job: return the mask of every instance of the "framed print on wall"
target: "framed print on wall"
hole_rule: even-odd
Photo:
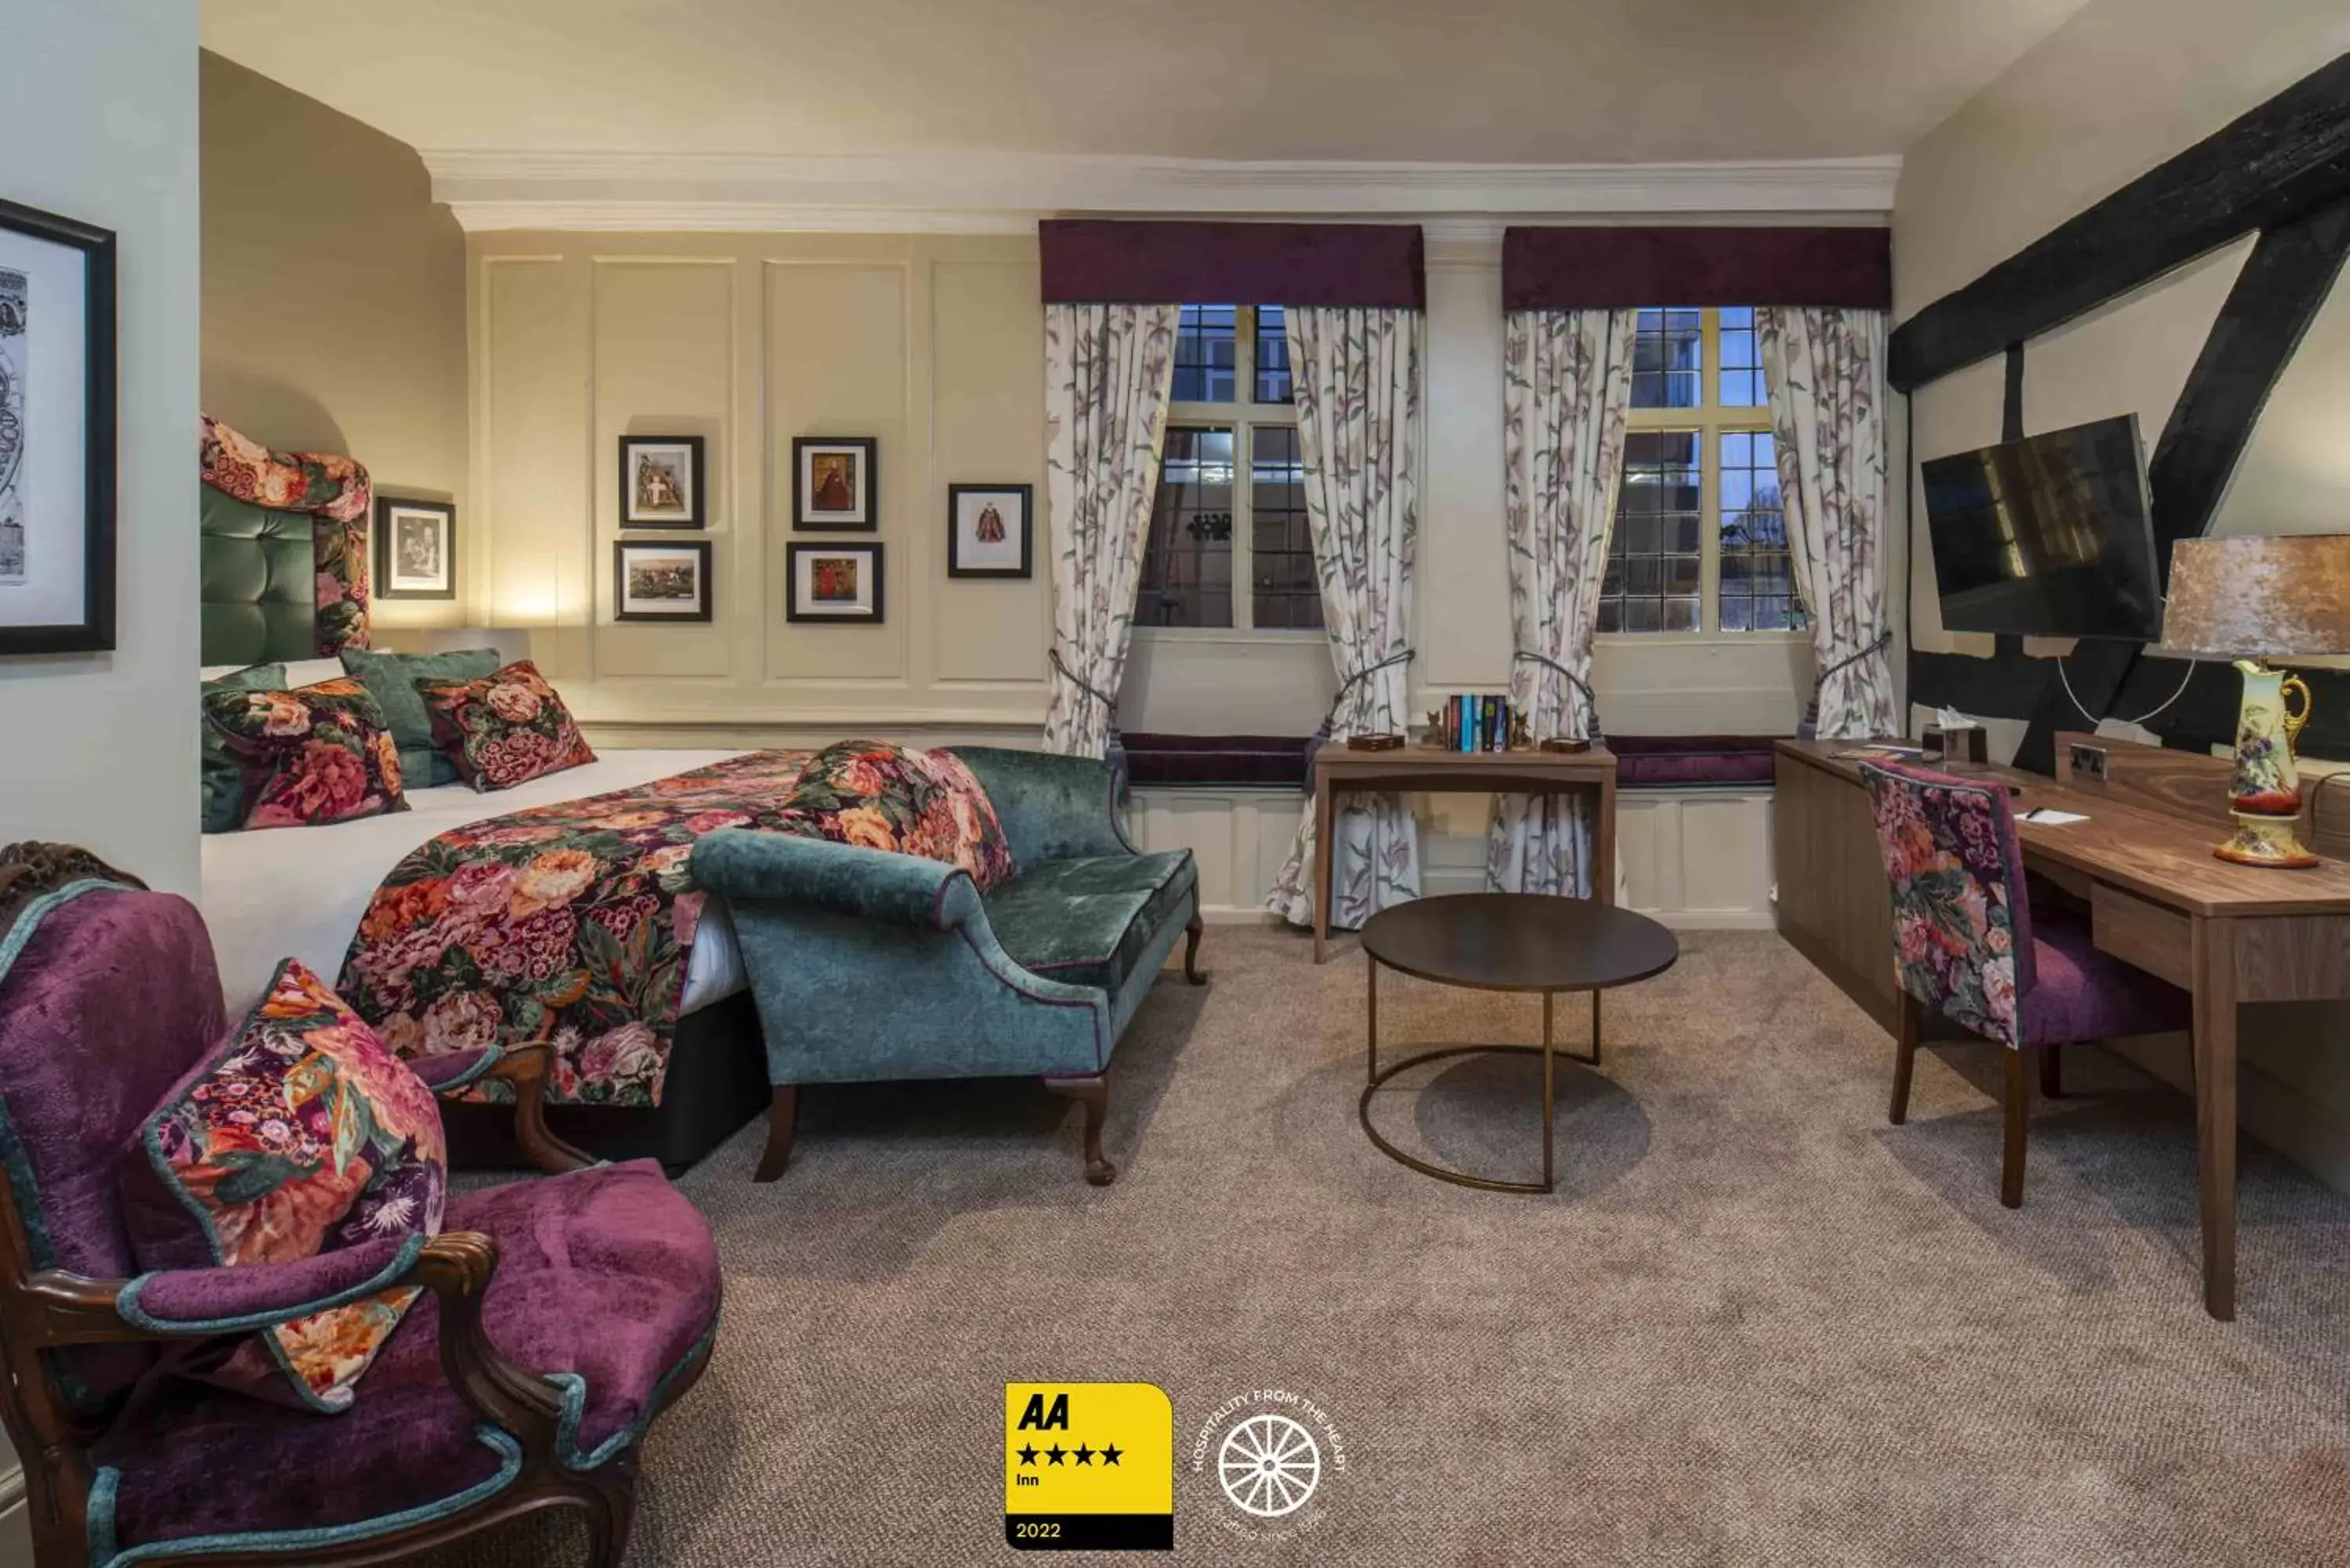
[[[703,501],[703,439],[699,436],[624,436],[619,438],[621,524],[624,528],[666,527],[698,530],[707,524]]]
[[[879,544],[838,545],[793,542],[787,545],[787,622],[881,625],[884,618],[883,550]]]
[[[707,540],[679,542],[622,540],[615,543],[615,578],[613,595],[616,620],[632,622],[710,622],[712,618],[710,576],[712,547]]]
[[[877,489],[877,438],[797,438],[793,442],[793,515],[795,527],[804,530],[873,531],[878,528]]]
[[[0,200],[0,655],[97,651],[115,647],[116,238],[112,232]]]
[[[951,484],[948,492],[948,576],[957,578],[978,577],[1029,578],[1033,576],[1031,513],[1033,487],[1025,484]]]
[[[411,501],[378,496],[374,504],[374,593],[380,598],[454,598],[454,506],[446,503]]]

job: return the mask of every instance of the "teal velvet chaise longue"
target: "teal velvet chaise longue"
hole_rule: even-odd
[[[1105,1186],[1118,1171],[1101,1150],[1109,1057],[1180,937],[1187,939],[1184,974],[1195,985],[1201,927],[1196,867],[1189,849],[1143,854],[1126,836],[1114,815],[1112,771],[1102,761],[1010,749],[953,748],[996,810],[1016,873],[983,897],[970,874],[948,863],[821,839],[736,829],[712,833],[696,845],[691,869],[699,884],[727,900],[760,1017],[774,1091],[767,1147],[755,1179],[775,1180],[788,1162],[803,1084],[1033,1075],[1083,1105],[1086,1179]]]

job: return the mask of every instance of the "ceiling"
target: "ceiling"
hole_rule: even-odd
[[[2080,0],[202,0],[203,45],[424,150],[863,154],[1020,152],[1247,161],[1312,160],[1559,163],[1832,158],[1900,152],[2079,8]]]

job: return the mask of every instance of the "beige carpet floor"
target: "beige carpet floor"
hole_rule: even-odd
[[[1940,1048],[1920,1062],[1910,1126],[1886,1125],[1889,1042],[1775,936],[1693,934],[1675,971],[1610,999],[1605,1065],[1560,1072],[1561,1189],[1550,1198],[1485,1194],[1439,1184],[1381,1158],[1358,1129],[1365,962],[1350,942],[1325,969],[1286,931],[1211,929],[1205,990],[1164,979],[1117,1056],[1110,1143],[1124,1174],[1103,1191],[1080,1181],[1074,1112],[1027,1085],[811,1091],[796,1164],[778,1186],[752,1186],[754,1127],[684,1179],[714,1226],[727,1270],[726,1314],[711,1373],[653,1435],[632,1565],[954,1564],[1014,1561],[1001,1536],[1001,1384],[1013,1379],[1141,1379],[1163,1385],[1175,1405],[1179,1563],[1721,1565],[2332,1568],[2350,1554],[2350,1202],[2254,1145],[2244,1153],[2240,1321],[2215,1324],[2199,1307],[2193,1125],[2186,1100],[2101,1051],[2076,1053],[2069,1097],[2035,1114],[2025,1208],[1999,1208],[1993,1048]],[[1219,1403],[1261,1387],[1306,1396],[1336,1423],[1347,1454],[1283,1541],[1243,1539],[1209,1479],[1190,1473],[1191,1438]],[[1425,1068],[1383,1108],[1382,1128],[1437,1158],[1504,1174],[1535,1168],[1534,1062],[1519,1057]],[[1537,1003],[1390,979],[1381,988],[1386,1036],[1395,1043],[1535,1039]],[[452,1563],[575,1563],[576,1537],[537,1525]]]

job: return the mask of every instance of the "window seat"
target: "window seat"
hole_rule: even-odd
[[[1139,787],[1192,786],[1304,788],[1311,737],[1130,733],[1123,736],[1131,784]],[[1716,735],[1684,736],[1613,735],[1606,742],[1619,759],[1618,785],[1620,789],[1768,786],[1774,775],[1773,735]]]

